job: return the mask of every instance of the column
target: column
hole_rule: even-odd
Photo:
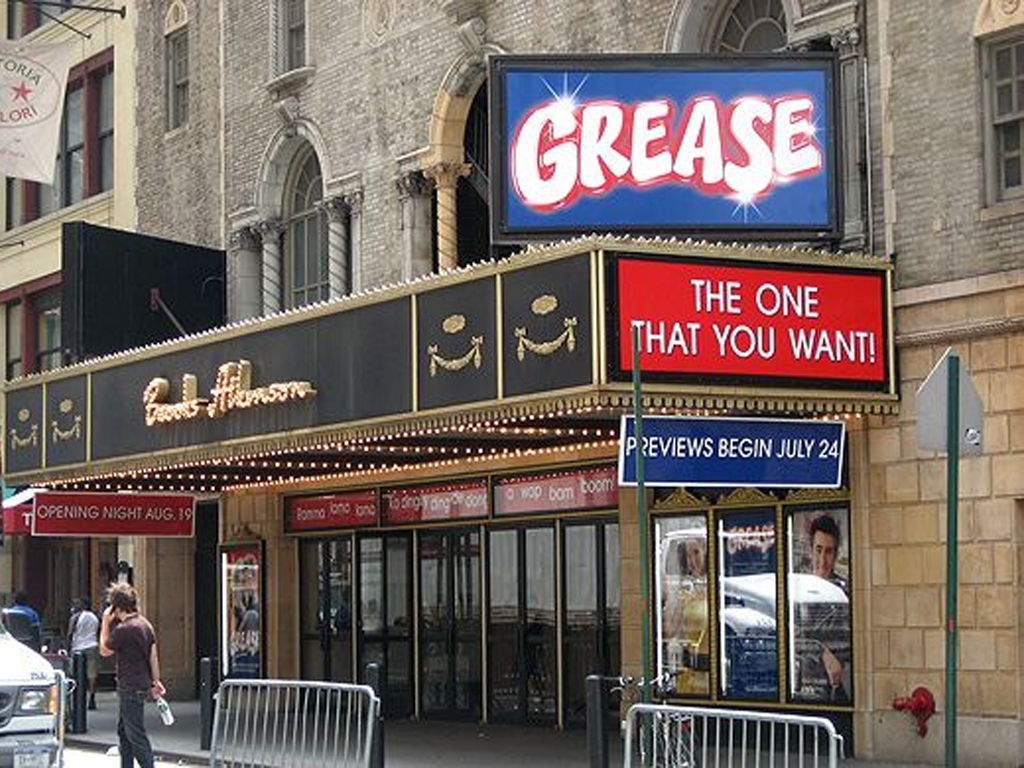
[[[840,132],[844,144],[836,148],[842,167],[840,196],[842,203],[843,249],[860,250],[873,248],[873,244],[867,242],[866,217],[871,215],[870,211],[866,211],[863,202],[863,193],[866,188],[865,162],[870,163],[872,158],[866,158],[865,135],[861,120],[863,58],[860,54],[860,32],[855,26],[833,32],[830,40],[832,47],[839,52],[839,75],[836,87],[842,98],[837,119],[841,121]]]
[[[328,267],[329,295],[332,299],[347,295],[351,290],[349,263],[349,208],[342,196],[336,196],[325,200],[320,205],[323,213],[327,219],[328,241]]]
[[[431,273],[433,269],[433,260],[431,236],[431,215],[430,197],[431,185],[422,172],[416,171],[403,175],[395,181],[398,189],[401,220],[402,273],[404,281]]]
[[[281,235],[286,225],[279,219],[268,219],[258,223],[257,228],[262,239],[262,304],[263,314],[269,314],[279,311],[282,307],[282,268]]]
[[[261,286],[260,282],[261,270],[261,247],[259,233],[252,226],[245,226],[230,233],[228,240],[227,279],[228,321],[232,322],[258,316],[261,309]]]
[[[359,188],[341,195],[341,199],[348,212],[348,235],[350,280],[349,291],[356,292],[362,289],[362,282],[361,267],[362,261],[361,252],[362,214],[363,192]]]
[[[438,270],[443,271],[456,268],[458,264],[456,186],[459,178],[468,175],[470,171],[470,165],[465,163],[440,162],[424,170],[425,176],[435,182],[437,206],[437,218],[436,222],[437,236]]]

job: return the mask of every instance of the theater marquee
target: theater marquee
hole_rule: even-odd
[[[490,124],[492,128],[492,238],[497,241],[514,242],[596,232],[679,234],[758,239],[832,240],[838,237],[835,83],[835,56],[816,54],[728,57],[664,55],[498,56],[490,58]]]
[[[609,254],[606,271],[616,334],[610,334],[609,378],[622,381],[632,376],[632,327],[639,328],[641,370],[656,381],[798,386],[891,392],[892,351],[889,318],[889,274],[887,270],[740,262],[720,259],[675,258],[628,254]]]

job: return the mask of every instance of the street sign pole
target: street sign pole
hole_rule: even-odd
[[[641,610],[642,674],[641,697],[644,704],[651,702],[651,634],[649,610],[649,597],[650,590],[648,560],[648,526],[644,471],[643,433],[640,364],[640,323],[634,322],[632,326],[632,365],[635,435],[637,441],[636,460],[636,495],[637,501],[639,552],[639,565],[641,577]],[[641,739],[644,768],[648,765],[652,740],[651,726],[648,718],[643,718],[641,725]]]
[[[957,638],[958,560],[958,477],[960,450],[959,406],[960,400],[960,375],[959,356],[952,352],[947,358],[947,511],[947,585],[945,662],[946,666],[945,759],[946,768],[957,768]]]
[[[962,375],[959,355],[949,347],[917,390],[918,430],[919,448],[947,453],[947,542],[945,656],[945,767],[957,768],[957,675],[958,653],[957,635],[958,555],[958,483],[960,455],[977,456],[983,454],[983,403],[969,375]]]
[[[641,579],[641,627],[642,649],[642,699],[644,703],[650,703],[651,635],[649,608],[648,527],[644,471],[642,411],[640,365],[640,324],[635,322],[632,326],[633,366],[632,374],[635,427],[635,434],[637,445],[635,460],[636,466],[636,494],[639,531],[639,563]]]

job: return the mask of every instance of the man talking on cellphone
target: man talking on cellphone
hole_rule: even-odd
[[[155,632],[151,624],[138,610],[138,598],[135,588],[126,583],[111,584],[108,593],[108,606],[102,616],[99,645],[101,656],[114,656],[119,708],[118,727],[120,759],[122,768],[131,768],[136,760],[141,768],[154,768],[154,758],[151,744],[144,725],[144,705],[146,700],[164,696],[165,689],[161,680]]]

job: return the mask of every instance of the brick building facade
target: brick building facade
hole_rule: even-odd
[[[505,53],[700,53],[782,48],[838,51],[841,106],[842,236],[835,249],[862,250],[893,259],[899,414],[849,414],[848,504],[854,694],[840,709],[851,723],[853,754],[872,759],[940,762],[944,751],[945,458],[918,449],[916,390],[948,345],[957,349],[985,404],[984,455],[962,463],[960,512],[959,687],[960,753],[965,765],[1016,765],[1024,751],[1024,516],[1021,512],[1024,399],[1018,382],[1024,362],[1020,129],[1024,107],[1024,8],[1016,2],[960,0],[942,6],[891,0],[770,0],[576,3],[366,0],[345,4],[227,1],[215,12],[195,0],[137,6],[138,217],[140,229],[228,249],[230,314],[235,321],[354,294],[357,302],[374,290],[502,254],[469,234],[487,203],[478,182],[487,169],[480,92],[487,55]],[[299,592],[316,538],[288,536],[281,525],[285,495],[358,487],[363,480],[355,473],[304,485],[263,483],[227,490],[218,496],[220,542],[258,533],[268,547],[266,662],[270,676],[315,675]],[[179,629],[186,649],[194,633],[195,555],[189,542],[150,541],[139,547],[137,567],[157,622]],[[636,673],[640,666],[640,581],[635,499],[623,489],[615,518],[621,538],[621,669]],[[188,121],[167,131],[166,43],[184,17],[188,36]],[[892,701],[923,685],[935,693],[939,712],[922,739]],[[381,483],[451,480],[460,470],[396,470]],[[613,445],[570,449],[560,462],[611,462]],[[195,665],[188,652],[167,662],[186,691]],[[508,470],[508,462],[492,459],[474,467],[476,474]],[[314,250],[316,276],[296,268]],[[512,468],[536,472],[537,464],[525,459]]]

